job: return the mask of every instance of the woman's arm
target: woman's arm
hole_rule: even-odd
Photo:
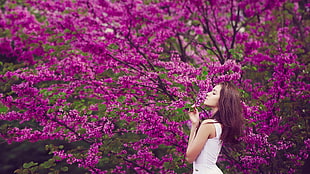
[[[196,159],[200,153],[204,146],[208,138],[211,133],[215,128],[213,124],[204,124],[208,122],[206,119],[205,122],[204,120],[199,128],[197,125],[192,125],[191,129],[190,136],[186,153],[186,160],[190,163],[191,163],[196,160]],[[198,131],[196,130],[197,128],[198,130]],[[195,127],[196,126],[198,127]]]
[[[188,147],[191,144],[194,139],[195,135],[196,137],[197,129],[199,129],[199,127],[201,122],[199,118],[199,112],[197,108],[196,108],[194,104],[192,107],[193,111],[189,110],[190,112],[188,113],[191,123],[191,127],[190,134],[188,142]]]
[[[190,134],[188,142],[188,145],[191,144],[194,139],[194,137],[195,137],[201,123],[199,120],[199,123],[192,123],[191,127]]]

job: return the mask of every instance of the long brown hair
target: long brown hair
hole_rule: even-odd
[[[223,129],[221,137],[221,140],[225,143],[231,144],[235,144],[239,142],[238,137],[242,136],[243,131],[244,119],[242,115],[242,108],[239,91],[237,89],[235,85],[231,82],[224,82],[219,84],[222,88],[221,87],[219,102],[218,111],[214,114],[213,118],[223,125]]]

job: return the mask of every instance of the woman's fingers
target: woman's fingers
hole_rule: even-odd
[[[194,104],[190,107],[185,109],[188,113],[189,114],[197,114],[198,112],[197,106]]]

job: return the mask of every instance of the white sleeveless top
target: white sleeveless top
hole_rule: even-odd
[[[217,167],[216,163],[222,146],[222,142],[220,139],[222,132],[222,128],[220,123],[212,123],[215,127],[216,135],[216,137],[209,139],[208,139],[201,152],[193,164],[193,174],[222,174],[222,171]],[[216,120],[212,120],[212,122],[217,122]]]

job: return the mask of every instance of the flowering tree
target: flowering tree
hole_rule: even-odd
[[[67,143],[63,145],[53,143],[45,147],[54,157],[43,163],[31,162],[25,163],[16,173],[39,171],[43,168],[55,169],[61,160],[69,164],[75,164],[93,173],[189,173],[192,167],[185,162],[184,157],[188,137],[187,116],[184,109],[194,103],[200,104],[208,90],[215,84],[222,81],[233,80],[239,87],[244,100],[244,115],[247,120],[246,133],[240,146],[236,147],[225,146],[220,157],[219,164],[225,172],[264,173],[292,173],[298,171],[308,157],[310,147],[308,115],[309,93],[307,58],[309,54],[309,5],[302,1],[236,1],[232,0],[210,1],[193,0],[189,1],[124,1],[86,0],[50,0],[46,1],[26,0],[21,1],[7,0],[3,5],[0,22],[2,28],[0,54],[3,58],[1,77],[1,110],[0,119],[6,122],[1,127],[1,138],[9,142],[60,140]],[[201,106],[201,117],[208,117],[208,111]],[[69,168],[61,168],[64,172]]]

